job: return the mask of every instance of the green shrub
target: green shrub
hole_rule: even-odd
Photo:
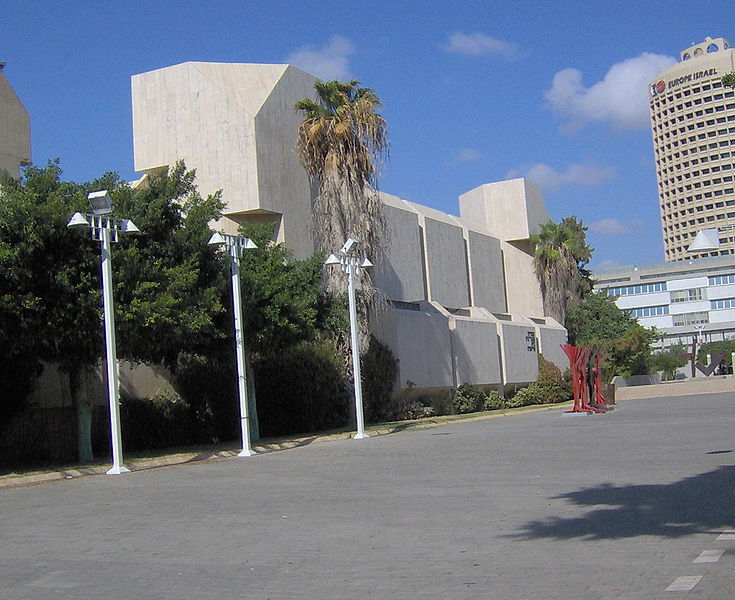
[[[371,336],[367,352],[361,358],[362,385],[365,416],[365,420],[369,422],[377,422],[395,418],[396,408],[393,398],[393,390],[398,370],[398,361],[389,347],[378,341],[375,337]]]
[[[519,407],[545,403],[549,401],[544,387],[535,382],[528,386],[517,390],[511,399],[506,401],[506,406],[509,408],[515,408]]]
[[[230,353],[230,360],[220,360],[202,355],[182,353],[178,359],[176,374],[176,389],[189,407],[194,427],[192,442],[200,444],[218,442],[237,439],[240,434],[240,424],[236,385],[237,380],[233,353]]]
[[[261,357],[254,365],[258,413],[261,436],[271,436],[320,431],[344,426],[347,422],[348,408],[348,395],[339,359],[331,346],[326,343],[303,343],[289,348],[277,354]]]
[[[436,416],[436,411],[432,406],[426,405],[419,399],[414,399],[407,403],[404,410],[404,418],[413,420],[416,419],[431,417]]]
[[[439,416],[452,414],[453,409],[451,391],[443,391],[430,395],[424,399],[425,404],[433,409],[436,415]]]
[[[166,448],[190,444],[193,440],[193,428],[194,424],[189,405],[177,395],[168,393],[159,393],[152,397],[143,399],[129,398],[123,398],[120,403],[121,430],[125,449],[131,451]]]
[[[454,413],[459,414],[463,414],[475,412],[483,410],[484,402],[486,397],[482,388],[464,383],[454,393],[452,397],[452,404]]]
[[[544,403],[558,403],[571,399],[571,384],[567,381],[558,367],[539,354],[538,359],[538,374],[536,382],[540,389],[540,394],[544,396]]]
[[[497,390],[490,390],[485,393],[485,398],[483,404],[482,410],[487,411],[495,410],[500,409],[504,407],[504,403],[503,399],[500,395]]]

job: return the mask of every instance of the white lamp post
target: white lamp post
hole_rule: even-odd
[[[374,265],[366,258],[361,259],[353,255],[358,243],[355,239],[349,238],[338,253],[330,255],[325,262],[326,265],[341,265],[341,269],[348,275],[348,295],[351,333],[351,342],[356,410],[357,432],[353,439],[362,439],[370,437],[365,433],[364,424],[362,394],[357,315],[355,298],[354,279],[359,269],[369,268]]]
[[[88,199],[93,212],[91,214],[78,212],[74,213],[67,225],[68,229],[90,229],[92,239],[101,242],[101,258],[102,286],[108,389],[113,466],[106,474],[120,474],[130,471],[123,464],[119,403],[119,383],[116,350],[111,260],[111,242],[118,242],[120,234],[136,234],[141,232],[130,220],[116,218],[109,216],[113,209],[112,203],[106,190],[88,193]]]
[[[237,456],[241,457],[250,456],[254,454],[251,447],[245,356],[243,329],[241,293],[239,271],[243,250],[257,248],[256,244],[246,237],[214,232],[208,243],[209,245],[226,247],[230,257],[234,322],[236,354],[236,358],[238,374],[238,392],[241,422],[242,449]]]

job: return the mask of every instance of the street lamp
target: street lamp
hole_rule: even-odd
[[[337,254],[331,254],[325,262],[326,265],[340,265],[343,272],[348,274],[348,295],[351,333],[351,349],[352,355],[357,426],[357,432],[353,439],[362,439],[370,437],[365,433],[364,425],[359,347],[358,342],[358,330],[354,283],[355,274],[361,269],[372,267],[374,265],[366,258],[360,259],[354,255],[358,241],[349,238]]]
[[[107,190],[88,193],[88,200],[93,213],[75,212],[67,224],[69,229],[91,229],[91,239],[101,242],[101,261],[103,305],[109,404],[112,445],[113,465],[106,474],[120,474],[130,471],[123,465],[119,402],[119,384],[115,334],[111,257],[111,242],[117,242],[121,234],[136,234],[141,232],[132,221],[109,216],[112,212],[113,206]]]
[[[239,273],[240,269],[240,261],[244,250],[257,248],[256,244],[249,239],[245,237],[216,232],[211,237],[208,244],[214,246],[226,248],[230,257],[234,323],[237,368],[238,372],[238,393],[240,409],[242,444],[242,449],[237,456],[242,457],[250,456],[254,454],[251,447],[248,404],[247,381],[246,377],[241,294]]]

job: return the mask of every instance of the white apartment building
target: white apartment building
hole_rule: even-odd
[[[682,51],[679,62],[656,75],[650,82],[650,108],[665,256],[667,262],[728,253],[723,249],[691,252],[687,249],[701,229],[719,228],[721,242],[732,241],[732,230],[722,230],[723,226],[735,226],[735,90],[722,87],[722,76],[735,71],[735,52],[725,38],[707,39]]]
[[[735,259],[732,255],[642,266],[625,266],[594,273],[596,289],[617,297],[616,303],[619,308],[627,310],[646,327],[655,327],[662,336],[660,347],[691,343],[693,337],[698,336],[706,341],[716,341],[735,337]]]

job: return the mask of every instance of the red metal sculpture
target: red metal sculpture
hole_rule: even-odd
[[[592,412],[603,413],[611,410],[604,398],[601,375],[604,356],[598,349],[592,346],[586,346],[578,347],[562,343],[561,347],[569,359],[571,368],[571,378],[574,406],[572,410],[566,412],[572,413],[577,412]]]

